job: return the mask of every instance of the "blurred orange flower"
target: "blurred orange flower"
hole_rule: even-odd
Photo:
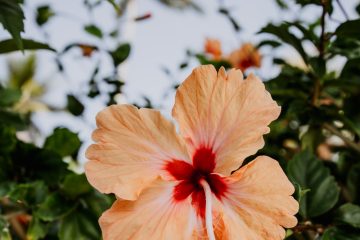
[[[229,55],[228,60],[231,64],[233,67],[238,68],[243,71],[244,71],[250,67],[260,67],[261,65],[261,56],[258,50],[250,43],[244,43],[239,49],[235,50]]]
[[[216,39],[213,39],[207,38],[205,42],[205,44],[204,49],[205,53],[211,54],[215,60],[219,60],[222,56],[222,52],[221,45],[220,41]]]
[[[157,110],[140,108],[128,105],[113,105],[100,112],[97,117],[97,128],[92,135],[95,143],[89,147],[86,154],[89,159],[85,167],[86,174],[90,183],[103,193],[114,193],[118,198],[110,209],[103,214],[99,220],[105,240],[116,239],[224,239],[273,239],[282,239],[286,236],[284,228],[294,227],[297,223],[296,215],[299,205],[292,196],[294,188],[276,161],[266,156],[260,156],[233,173],[243,162],[245,158],[254,154],[264,146],[263,135],[269,132],[268,125],[280,115],[280,108],[266,90],[261,80],[251,73],[245,81],[241,71],[232,69],[227,74],[223,67],[217,72],[212,65],[197,67],[177,90],[175,103],[172,114],[179,125],[180,133],[177,133],[173,123],[165,119]]]

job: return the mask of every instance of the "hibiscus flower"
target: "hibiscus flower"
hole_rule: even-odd
[[[251,67],[260,67],[261,65],[261,56],[258,50],[250,43],[245,43],[238,49],[237,49],[230,53],[228,57],[228,61],[233,65],[231,66],[238,68],[243,71],[244,71]]]
[[[113,105],[100,112],[97,117],[97,128],[92,135],[95,143],[89,147],[86,154],[88,159],[85,169],[88,180],[95,188],[104,193],[113,193],[118,197],[111,208],[102,215],[99,221],[105,240],[116,239],[153,239],[157,240],[210,239],[248,240],[259,239],[273,240],[285,238],[285,228],[293,227],[298,223],[295,215],[298,210],[298,203],[292,196],[294,188],[282,170],[277,161],[265,156],[260,156],[239,169],[245,158],[254,154],[264,146],[263,134],[269,133],[268,124],[279,116],[280,108],[266,90],[261,80],[251,74],[244,80],[240,70],[230,70],[227,74],[223,67],[217,72],[212,65],[197,67],[177,90],[175,103],[172,114],[179,126],[179,134],[172,122],[165,119],[158,111],[150,109],[141,109],[128,105]]]
[[[204,49],[205,53],[212,55],[212,57],[216,60],[217,60],[221,59],[222,55],[222,53],[221,44],[219,40],[215,39],[207,38],[205,42]]]

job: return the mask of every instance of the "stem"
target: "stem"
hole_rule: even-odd
[[[341,138],[345,143],[346,144],[354,150],[360,153],[360,145],[359,145],[355,143],[351,140],[342,134],[337,128],[332,125],[328,123],[324,123],[323,127],[335,135]]]
[[[348,19],[349,21],[349,17],[345,10],[345,9],[341,3],[340,0],[336,0],[337,4],[339,5],[340,9],[344,15],[347,21]]]
[[[319,57],[322,58],[324,57],[325,39],[325,24],[326,10],[327,0],[322,0],[322,7],[321,24],[321,32],[319,46]]]
[[[206,229],[209,240],[215,240],[212,218],[212,195],[210,187],[207,182],[203,179],[200,180],[200,185],[203,187],[205,195],[206,206],[205,207],[205,217]]]
[[[325,49],[325,41],[326,43],[325,34],[325,26],[326,10],[327,0],[322,0],[322,6],[321,25],[321,31],[320,40],[318,48],[319,52],[319,57],[320,59],[324,59]],[[312,98],[312,103],[315,107],[317,105],[318,99],[320,95],[321,87],[320,79],[317,76],[315,79],[314,88],[314,92]]]

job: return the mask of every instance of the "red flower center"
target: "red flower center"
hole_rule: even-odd
[[[192,165],[182,160],[174,160],[167,162],[165,169],[177,180],[181,181],[175,186],[173,196],[175,201],[180,201],[184,200],[191,195],[192,199],[192,203],[200,216],[205,217],[205,196],[203,188],[200,184],[200,180],[202,179],[206,180],[215,196],[219,199],[223,197],[227,189],[227,185],[221,177],[213,172],[216,166],[215,159],[215,154],[213,153],[211,148],[201,147],[195,151],[192,159],[193,163]]]

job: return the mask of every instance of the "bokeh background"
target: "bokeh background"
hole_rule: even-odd
[[[83,165],[86,160],[84,152],[91,142],[91,133],[96,127],[95,114],[108,105],[125,103],[158,109],[169,118],[176,88],[198,64],[243,68],[246,75],[252,71],[264,80],[268,89],[283,108],[282,116],[271,127],[273,132],[267,136],[267,147],[260,152],[277,158],[297,189],[297,199],[303,203],[299,216],[299,226],[287,232],[289,239],[360,239],[359,231],[360,223],[359,191],[360,113],[358,107],[360,92],[360,47],[359,0],[259,0],[247,1],[213,0],[66,0],[60,1],[40,0],[14,1],[0,0],[0,21],[4,28],[0,29],[0,121],[1,127],[0,154],[0,215],[0,239],[100,239],[97,217],[112,203],[113,196],[101,195],[89,186],[83,174]],[[231,60],[231,54],[239,53],[236,61]],[[75,214],[80,227],[73,227]],[[221,46],[210,44],[209,40],[217,41]],[[55,176],[50,182],[46,172]],[[215,49],[221,49],[221,54],[216,57]],[[313,179],[315,174],[321,174],[321,179]],[[73,188],[83,189],[76,194]],[[70,186],[70,182],[75,182],[79,185]],[[248,44],[250,50],[243,49]]]

